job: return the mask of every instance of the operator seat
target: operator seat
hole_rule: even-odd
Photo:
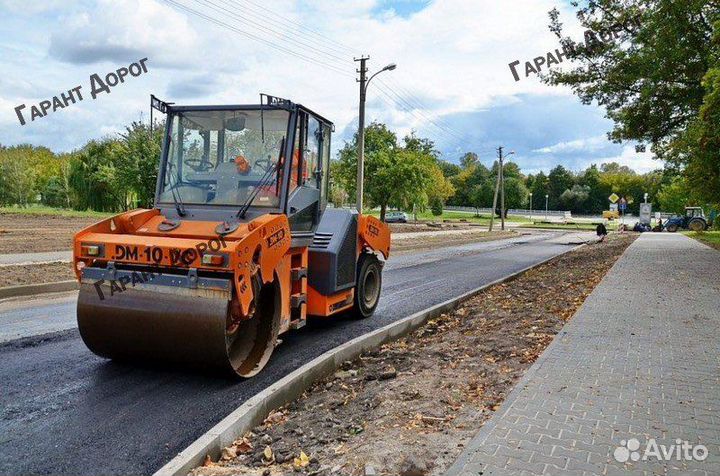
[[[231,203],[235,203],[239,204],[241,201],[239,195],[239,186],[238,188],[239,177],[236,165],[233,161],[219,163],[212,175],[216,182],[216,192],[214,202]]]

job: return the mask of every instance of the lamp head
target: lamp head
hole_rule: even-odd
[[[397,65],[394,63],[390,63],[384,67],[382,71],[391,71],[395,69],[396,69]]]

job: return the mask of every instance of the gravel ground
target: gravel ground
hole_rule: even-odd
[[[427,224],[430,222],[419,222],[417,223],[392,223],[388,224],[392,232],[397,233],[405,233],[437,231],[441,229],[466,229],[474,227],[468,223],[460,222],[444,223],[434,222],[432,227]],[[487,225],[482,227],[487,228]]]
[[[332,376],[317,383],[296,401],[270,414],[265,422],[224,450],[220,462],[206,461],[206,465],[192,471],[193,476],[283,474],[295,471],[311,475],[340,475],[389,474],[405,476],[443,473],[460,453],[465,445],[499,406],[516,382],[538,357],[636,236],[612,234],[604,243],[587,246],[562,256],[507,283],[497,285],[469,300],[453,313],[432,320],[412,334],[344,365]]]
[[[71,249],[73,235],[81,229],[102,220],[98,218],[87,218],[44,215],[0,214],[0,254],[41,252],[67,250]]]
[[[47,264],[10,266],[4,266],[0,267],[0,288],[10,286],[45,283],[63,281],[75,279],[71,263],[51,263]]]
[[[432,249],[441,247],[473,242],[480,242],[498,240],[513,237],[518,235],[513,231],[496,231],[490,232],[478,230],[461,234],[433,236],[428,236],[424,233],[417,233],[417,235],[410,239],[397,240],[392,242],[391,255],[396,254],[401,254],[405,252]]]

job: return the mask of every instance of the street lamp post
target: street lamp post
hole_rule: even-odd
[[[549,195],[547,194],[545,195],[546,201],[546,205],[545,210],[546,208],[545,221],[549,220],[548,219],[548,205]]]
[[[368,79],[365,78],[368,71],[366,66],[366,62],[370,57],[361,57],[354,60],[360,62],[360,69],[357,71],[361,74],[359,79],[360,87],[359,115],[358,136],[358,159],[357,182],[356,186],[357,190],[357,195],[356,204],[359,213],[362,213],[363,202],[364,166],[364,137],[365,105],[367,88],[371,80],[379,74],[385,71],[390,71],[396,69],[396,64],[392,63],[387,65],[379,71],[374,74]]]
[[[532,197],[533,195],[531,191],[529,194],[529,218],[532,222],[532,205],[533,207]]]

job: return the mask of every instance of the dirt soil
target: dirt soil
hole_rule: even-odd
[[[27,265],[15,266],[4,266],[0,267],[0,288],[10,286],[45,283],[63,281],[75,279],[71,263],[50,263],[48,264]]]
[[[409,233],[437,231],[447,229],[459,229],[482,228],[488,228],[484,225],[480,226],[464,222],[454,222],[450,223],[436,222],[430,222],[420,221],[416,223],[392,223],[388,224],[392,233]]]
[[[0,214],[0,254],[17,253],[24,253],[71,250],[73,235],[81,229],[102,220],[98,218],[64,217],[59,216],[45,215]]]
[[[407,238],[400,240],[393,240],[391,246],[391,254],[401,254],[405,252],[423,250],[468,243],[489,241],[510,238],[518,235],[513,231],[496,231],[490,232],[477,230],[472,232],[457,234],[439,235],[429,236],[424,233],[419,233],[411,238]]]
[[[290,474],[294,471],[310,475],[362,475],[373,470],[380,475],[441,475],[455,460],[469,441],[498,408],[518,380],[538,357],[636,236],[611,234],[604,243],[585,246],[530,271],[510,282],[494,286],[462,304],[456,311],[432,320],[412,334],[344,364],[335,374],[315,384],[296,401],[270,414],[265,422],[224,450],[220,462],[206,461],[205,466],[191,471],[193,476],[206,476],[235,474],[266,475]]]

